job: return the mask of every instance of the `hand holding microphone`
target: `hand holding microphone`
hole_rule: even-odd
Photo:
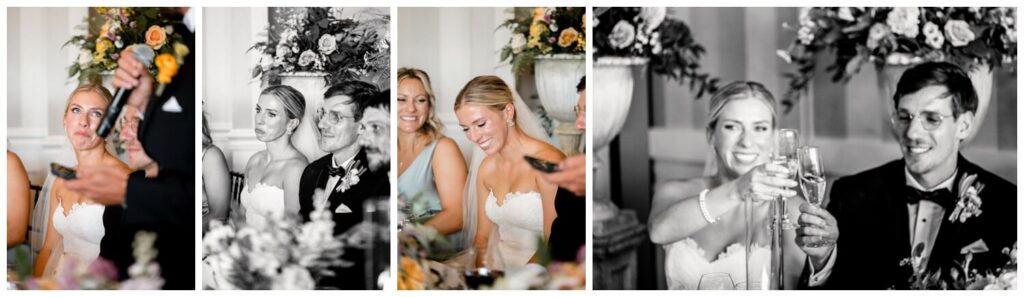
[[[112,130],[125,104],[133,105],[143,112],[153,91],[153,79],[148,70],[154,59],[155,53],[148,45],[138,44],[129,47],[123,52],[118,60],[118,67],[115,72],[112,83],[116,90],[113,100],[109,106],[103,120],[97,130],[97,135],[103,138],[107,137]]]

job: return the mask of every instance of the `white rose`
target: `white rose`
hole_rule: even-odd
[[[318,42],[319,51],[325,55],[329,55],[337,49],[337,45],[336,40],[333,36],[328,34],[323,34]]]
[[[92,61],[93,56],[91,52],[91,51],[85,49],[81,49],[80,52],[77,62],[80,66],[80,68],[87,68]]]
[[[971,31],[969,24],[962,20],[951,20],[946,23],[944,28],[946,35],[946,37],[954,47],[960,47],[968,44],[975,39],[975,35],[973,31]]]
[[[869,34],[868,39],[866,45],[869,49],[873,50],[879,46],[880,41],[888,36],[891,30],[885,24],[875,23],[869,30]]]
[[[887,16],[886,24],[891,28],[892,32],[912,38],[916,38],[919,33],[918,23],[919,25],[920,10],[915,7],[896,7]]]
[[[272,67],[275,60],[274,57],[268,54],[263,54],[260,59],[260,67],[265,71],[270,70]]]
[[[301,54],[298,61],[298,65],[302,67],[306,67],[312,64],[316,58],[316,54],[310,50],[306,50]]]
[[[526,37],[522,34],[514,34],[510,41],[510,46],[514,54],[519,54],[526,47],[527,41]]]
[[[614,48],[621,49],[629,47],[632,45],[635,39],[636,31],[633,25],[624,20],[620,20],[614,27],[608,38],[610,45]]]
[[[641,9],[639,16],[643,21],[642,25],[644,30],[648,32],[648,33],[658,28],[665,19],[667,14],[667,9],[664,7],[645,7]]]
[[[279,44],[276,49],[276,56],[282,58],[287,56],[292,53],[291,52],[291,48],[286,45],[282,44]]]

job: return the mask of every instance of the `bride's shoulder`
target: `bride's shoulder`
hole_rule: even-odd
[[[537,146],[533,157],[557,163],[561,161],[566,158],[565,154],[561,152],[561,150],[546,142],[537,140],[535,145]]]

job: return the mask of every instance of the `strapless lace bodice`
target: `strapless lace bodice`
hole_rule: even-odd
[[[72,205],[70,210],[65,217],[63,202],[58,199],[58,204],[52,216],[52,222],[54,229],[62,236],[63,254],[60,261],[69,256],[81,261],[90,262],[98,257],[100,250],[100,243],[105,234],[103,223],[103,214],[105,209],[104,205],[89,203],[76,203]]]
[[[250,188],[248,184],[245,185],[240,195],[240,202],[242,207],[245,208],[245,218],[248,225],[255,227],[263,226],[268,219],[280,219],[285,213],[284,190],[278,187],[262,183],[258,183]]]
[[[523,192],[507,193],[503,202],[500,206],[493,192],[489,192],[486,200],[485,211],[487,216],[498,229],[497,234],[499,238],[496,244],[497,248],[493,246],[489,248],[488,267],[499,270],[525,265],[537,250],[537,245],[543,234],[544,223],[542,199],[538,192]]]
[[[699,246],[697,242],[690,238],[682,240],[663,246],[666,252],[665,263],[665,271],[668,288],[673,289],[697,289],[702,275],[710,273],[728,273],[735,284],[746,283],[746,264],[745,249],[741,244],[737,243],[730,245],[713,260],[708,262],[705,250]],[[770,260],[770,249],[762,246],[756,246],[751,257],[751,267],[766,267]]]

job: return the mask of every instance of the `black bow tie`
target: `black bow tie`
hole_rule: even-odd
[[[329,166],[328,169],[328,173],[330,177],[341,176],[345,173],[345,168],[341,167],[337,167]]]
[[[931,201],[941,206],[947,210],[952,210],[952,207],[955,203],[955,198],[953,194],[950,190],[945,188],[933,191],[922,191],[909,186],[905,187],[907,193],[906,198],[908,204],[915,204],[923,200]]]

